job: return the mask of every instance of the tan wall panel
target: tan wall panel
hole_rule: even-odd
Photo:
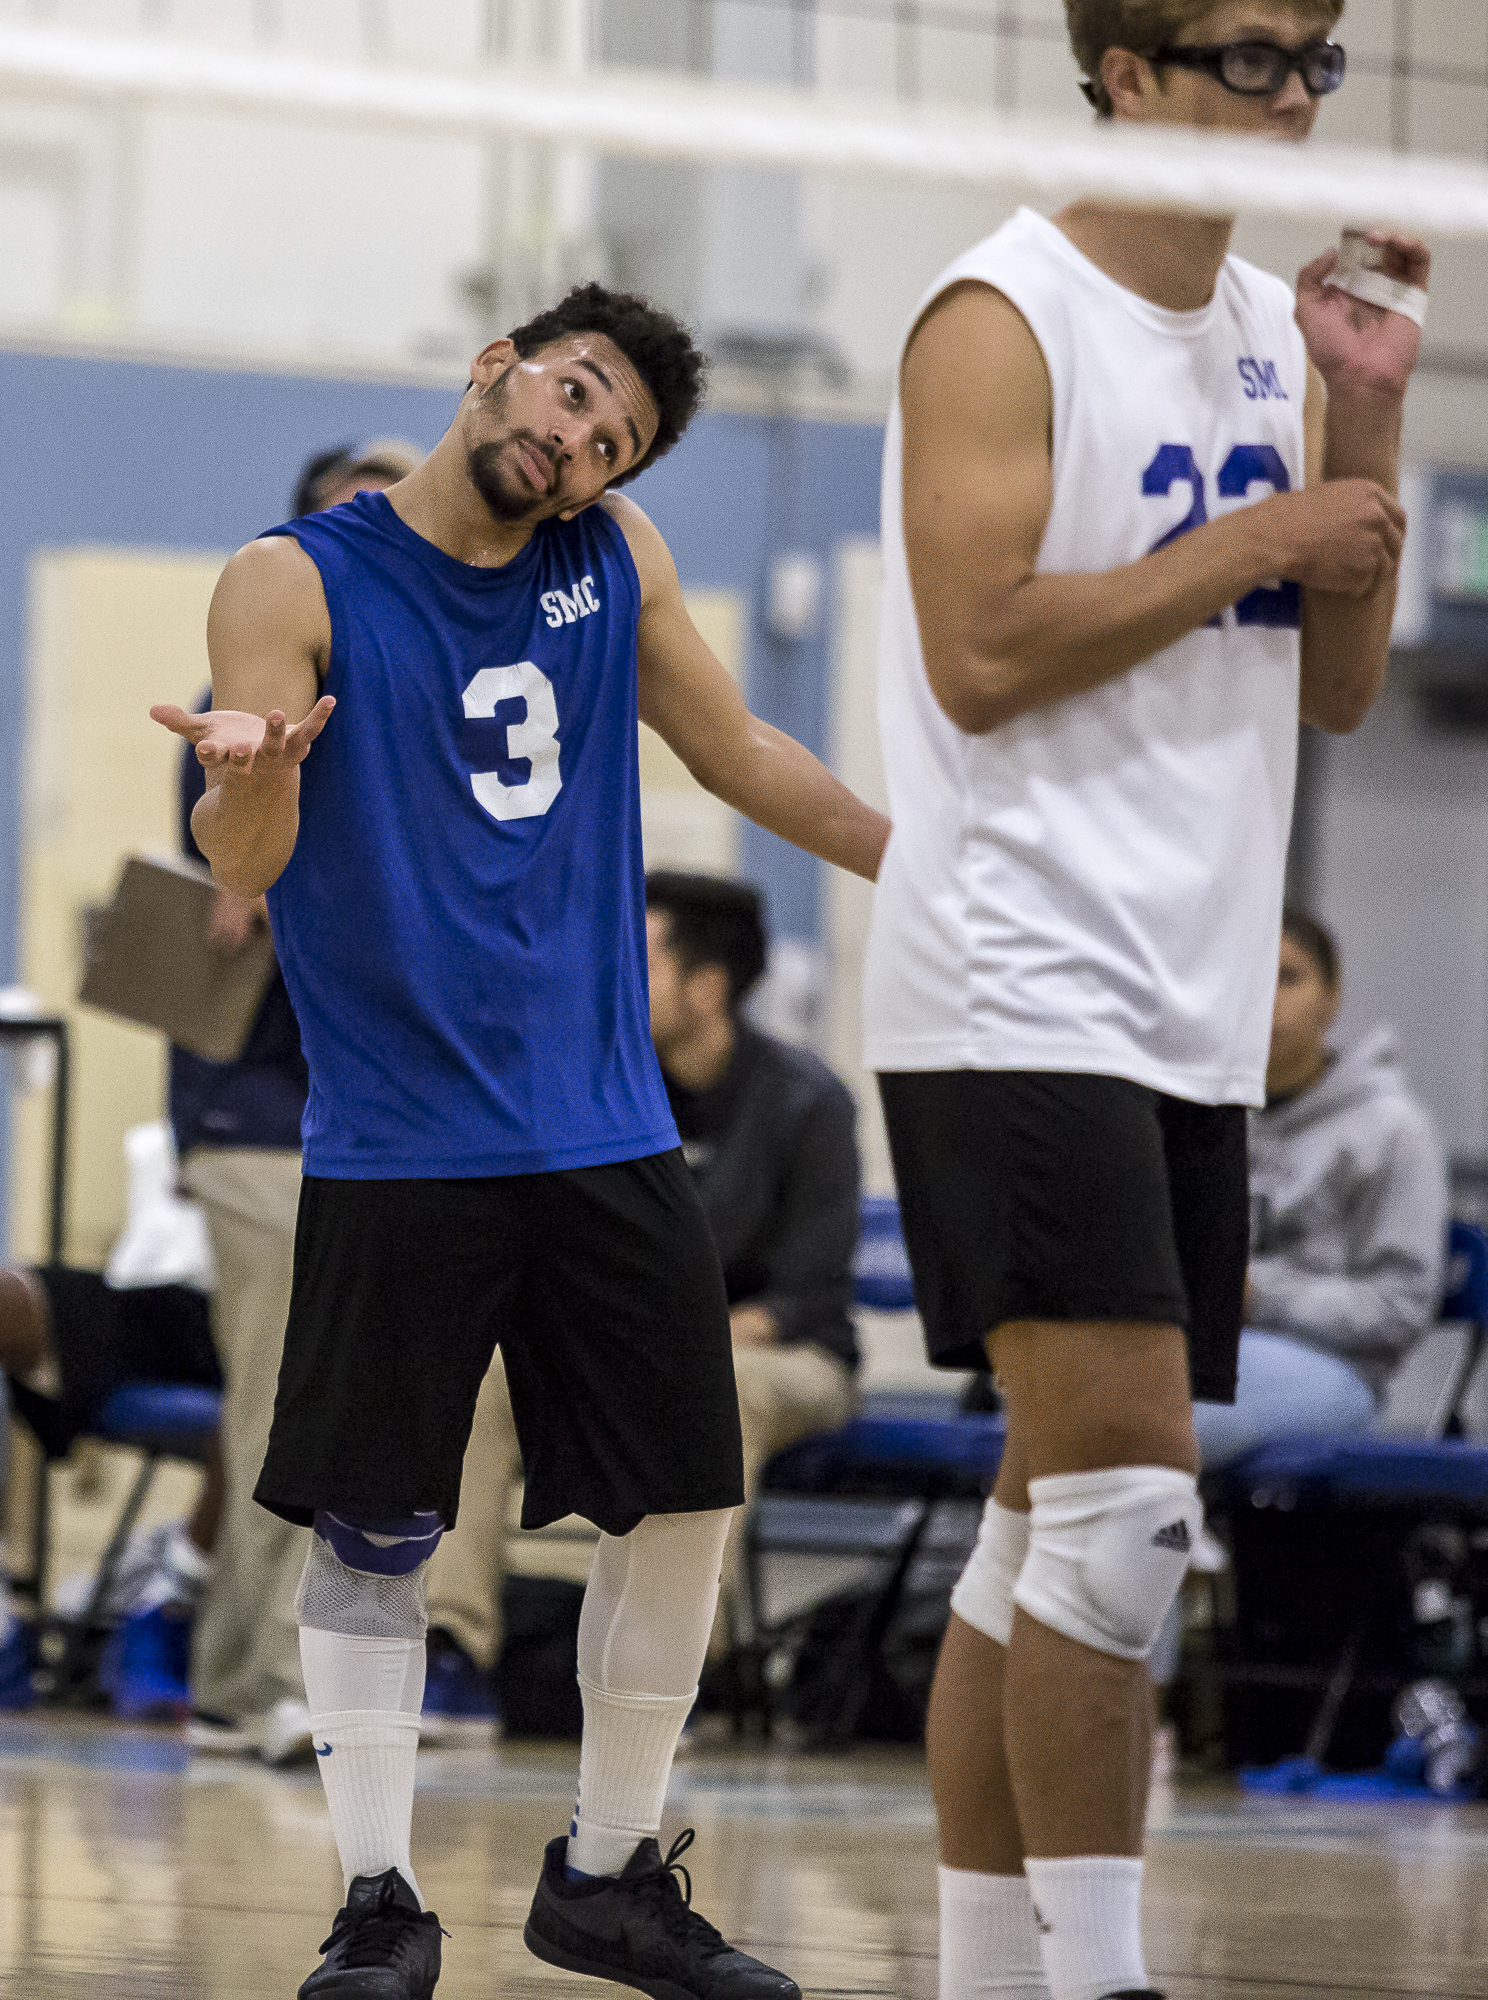
[[[214,554],[82,548],[38,554],[32,565],[29,632],[27,779],[23,840],[20,980],[72,1020],[74,1062],[66,1255],[75,1262],[101,1264],[125,1213],[122,1135],[130,1125],[160,1115],[164,1107],[165,1046],[161,1037],[73,1006],[82,960],[82,910],[109,898],[123,856],[140,850],[175,851],[178,741],[148,718],[150,703],[170,699],[189,706],[206,679],[205,625],[207,606],[224,558]],[[38,1256],[43,1249],[50,1110],[44,1097],[19,1101],[13,1113],[10,1238],[15,1255]]]
[[[638,736],[644,854],[647,867],[671,867],[723,874],[735,872],[739,864],[739,816],[701,788],[663,740],[642,723]],[[687,591],[686,604],[696,628],[737,683],[742,681],[746,604],[741,594],[722,590]]]

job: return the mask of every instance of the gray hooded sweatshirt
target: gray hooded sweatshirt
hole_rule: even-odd
[[[1319,1080],[1297,1096],[1250,1114],[1250,1159],[1252,1231],[1249,1325],[1279,1333],[1350,1363],[1380,1401],[1390,1374],[1434,1319],[1440,1302],[1448,1216],[1447,1182],[1440,1145],[1426,1113],[1406,1088],[1393,1032],[1381,1027],[1338,1056]]]

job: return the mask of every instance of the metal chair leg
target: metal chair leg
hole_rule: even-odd
[[[153,1481],[160,1458],[147,1451],[97,1572],[87,1602],[77,1618],[66,1623],[64,1643],[55,1668],[57,1697],[62,1703],[77,1702],[86,1690],[87,1677],[80,1669],[89,1634],[97,1627],[120,1560]]]
[[[32,1544],[29,1587],[34,1593],[35,1610],[38,1619],[45,1611],[50,1549],[49,1473],[52,1462],[37,1442],[40,1453],[32,1528]]]

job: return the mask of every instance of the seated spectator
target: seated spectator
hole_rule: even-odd
[[[859,1174],[852,1096],[818,1058],[751,1029],[739,1011],[767,962],[759,892],[738,882],[666,872],[646,880],[652,1033],[679,1133],[718,1247],[731,1311],[747,1493],[752,1495],[766,1459],[805,1434],[842,1425],[856,1405],[851,1262],[859,1227]],[[481,1683],[496,1659],[502,1551],[509,1491],[519,1469],[519,1448],[498,1354],[481,1394],[465,1463],[458,1525],[443,1540],[431,1566],[428,1600],[431,1646],[426,1713],[489,1714]],[[743,1623],[737,1573],[741,1510],[726,1559],[714,1657]]]
[[[15,1406],[51,1456],[58,1456],[92,1423],[110,1392],[127,1380],[187,1383],[220,1390],[223,1381],[209,1330],[207,1301],[201,1292],[177,1284],[113,1291],[96,1272],[61,1266],[33,1267],[0,1265],[0,1366],[11,1380]],[[111,1619],[128,1614],[138,1622],[130,1669],[141,1684],[171,1681],[184,1692],[186,1622],[210,1578],[224,1495],[221,1453],[214,1448],[196,1505],[188,1521],[165,1524],[127,1551],[105,1611]],[[12,1618],[0,1611],[0,1708],[25,1706],[29,1698],[30,1637]]]
[[[1336,1053],[1327,1041],[1342,994],[1338,947],[1323,925],[1298,910],[1286,910],[1264,1108],[1252,1115],[1250,1142],[1252,1241],[1236,1404],[1196,1404],[1195,1427],[1205,1468],[1222,1467],[1261,1443],[1288,1436],[1354,1432],[1367,1427],[1382,1402],[1390,1376],[1435,1317],[1440,1302],[1448,1217],[1447,1185],[1441,1149],[1427,1114],[1407,1090],[1392,1033],[1383,1027]]]
[[[1194,1427],[1204,1470],[1218,1470],[1263,1444],[1295,1437],[1341,1436],[1366,1429],[1382,1404],[1389,1377],[1435,1318],[1441,1292],[1448,1217],[1447,1185],[1441,1150],[1427,1115],[1406,1088],[1392,1032],[1381,1027],[1341,1052],[1328,1044],[1341,996],[1341,962],[1336,942],[1320,922],[1290,907],[1285,915],[1267,1075],[1267,1104],[1250,1118],[1251,1245],[1235,1404],[1194,1403]],[[1150,1657],[1152,1678],[1165,1686],[1176,1674],[1183,1608],[1176,1600]],[[1224,1554],[1206,1533],[1195,1552],[1195,1568],[1222,1567]]]

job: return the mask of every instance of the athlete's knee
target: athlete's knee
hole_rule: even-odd
[[[429,1562],[444,1531],[439,1514],[430,1510],[398,1519],[353,1521],[329,1510],[316,1510],[310,1544],[295,1600],[296,1621],[303,1627],[362,1637],[422,1639],[427,1629],[425,1598]]]
[[[1003,1646],[1008,1645],[1014,1616],[1014,1591],[1028,1553],[1030,1538],[1030,1516],[1010,1509],[993,1497],[986,1503],[976,1545],[951,1595],[951,1610],[966,1623]]]
[[[1029,1550],[1014,1592],[1015,1602],[1034,1619],[1089,1647],[1122,1658],[1140,1661],[1150,1653],[1187,1567],[1190,1551],[1203,1523],[1194,1474],[1165,1466],[1137,1465],[1030,1480],[1032,1506]]]

